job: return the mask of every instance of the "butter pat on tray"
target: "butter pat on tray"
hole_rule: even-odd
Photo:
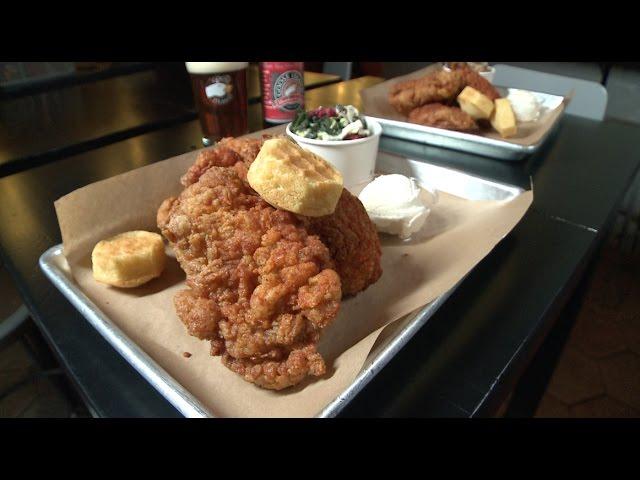
[[[248,170],[247,179],[251,187],[266,201],[275,207],[302,215],[314,217],[328,215],[334,212],[343,189],[343,179],[341,173],[321,157],[299,146],[288,138],[273,138],[265,141],[258,155]]]
[[[371,219],[379,232],[387,233],[398,236],[402,239],[409,239],[411,235],[422,229],[431,210],[421,195],[422,191],[415,179],[398,174],[392,174],[379,176],[362,190],[359,197]],[[434,189],[431,193],[434,204],[437,200],[437,194]]]

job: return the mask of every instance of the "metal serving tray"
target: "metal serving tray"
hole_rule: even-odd
[[[116,350],[180,412],[187,417],[214,417],[212,413],[174,379],[121,330],[85,295],[74,281],[63,253],[62,245],[58,244],[41,255],[39,263],[44,273],[61,292]],[[399,173],[422,180],[441,191],[472,200],[509,200],[524,192],[522,188],[491,181],[417,160],[409,159],[380,151],[377,161],[377,170],[382,173]],[[442,305],[458,285],[419,310],[404,317],[390,326],[393,330],[375,346],[362,370],[350,386],[318,413],[318,417],[335,417],[393,357]]]
[[[535,144],[527,146],[518,145],[504,140],[500,140],[484,137],[479,135],[420,125],[407,122],[370,116],[374,120],[378,121],[382,127],[382,135],[440,147],[452,149],[509,161],[518,161],[538,150],[553,130],[564,113],[564,110],[549,127],[541,139]],[[558,107],[565,100],[562,96],[530,91],[537,99],[544,109],[551,110]],[[497,87],[503,97],[511,91],[517,89],[502,87]]]

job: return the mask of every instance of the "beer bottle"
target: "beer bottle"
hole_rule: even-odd
[[[260,62],[260,76],[261,82],[263,118],[266,123],[279,124],[291,122],[295,117],[297,110],[304,109],[304,62]]]

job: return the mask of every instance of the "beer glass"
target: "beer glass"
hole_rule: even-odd
[[[202,141],[205,146],[210,146],[222,138],[230,136],[239,136],[248,133],[246,77],[248,62],[184,62],[191,79],[194,98],[200,121],[203,134]]]

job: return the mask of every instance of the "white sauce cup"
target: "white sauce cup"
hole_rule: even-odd
[[[491,83],[493,83],[493,80],[495,76],[495,67],[487,65],[487,70],[485,71],[478,71],[479,75],[483,77]],[[448,66],[444,65],[443,66],[443,70],[447,71],[451,71],[451,70]]]

